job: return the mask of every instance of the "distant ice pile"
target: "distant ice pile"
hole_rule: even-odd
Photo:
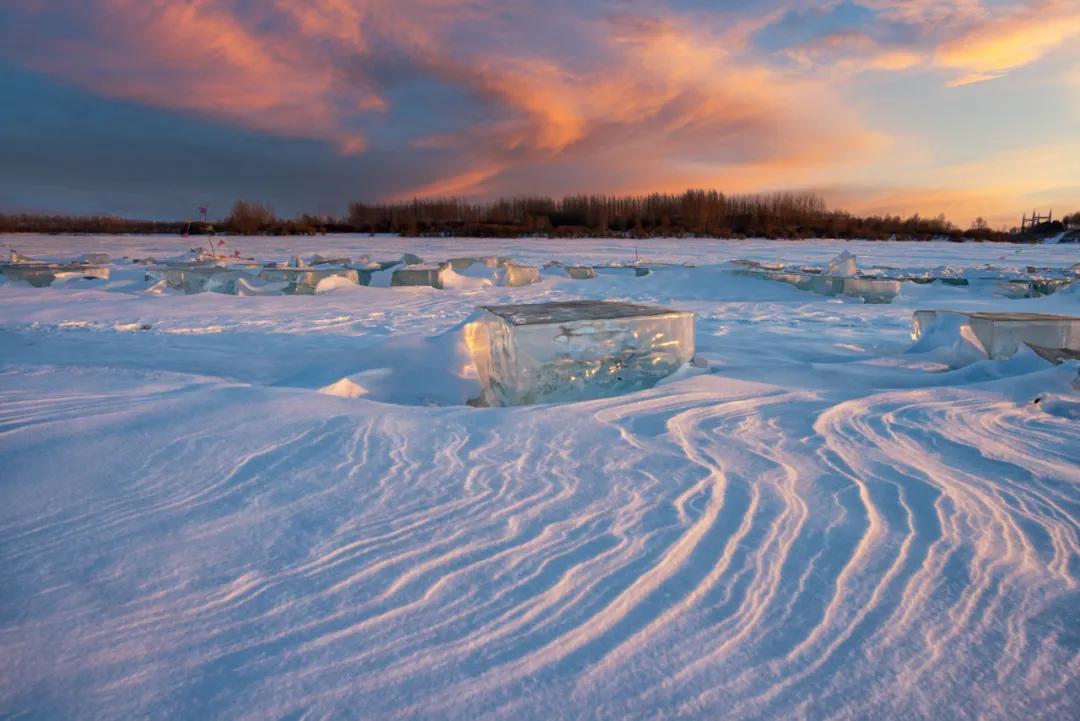
[[[695,347],[693,314],[687,312],[651,306],[601,301],[571,301],[525,305],[485,306],[478,319],[466,327],[466,342],[474,361],[483,391],[481,402],[487,405],[525,405],[535,403],[577,401],[616,395],[651,387],[692,359]]]

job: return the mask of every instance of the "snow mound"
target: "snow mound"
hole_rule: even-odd
[[[346,377],[337,382],[323,387],[318,390],[319,393],[332,396],[349,399],[354,399],[368,394],[368,390]]]
[[[338,275],[334,275],[325,277],[318,282],[314,290],[315,294],[322,294],[331,292],[336,290],[356,288],[358,284],[349,278]]]

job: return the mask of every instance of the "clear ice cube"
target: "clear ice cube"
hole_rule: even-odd
[[[585,400],[621,394],[649,388],[692,359],[695,347],[693,313],[658,307],[605,301],[575,301],[484,307],[478,319],[466,327],[466,339],[483,389],[482,404],[504,406]]]

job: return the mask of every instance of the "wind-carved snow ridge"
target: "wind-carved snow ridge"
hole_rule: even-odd
[[[967,359],[931,343],[910,353],[911,312],[920,307],[1069,310],[1070,296],[1009,300],[976,290],[924,287],[893,306],[866,306],[701,267],[526,286],[404,291],[375,288],[305,297],[136,297],[85,289],[0,288],[0,707],[0,716],[234,718],[353,716],[378,719],[881,718],[1061,719],[1073,715],[1080,674],[1080,432],[1076,361],[1055,367],[1026,352],[1006,361]],[[489,409],[421,401],[471,393],[463,368],[459,387],[437,389],[430,362],[459,362],[453,334],[479,305],[581,296],[687,306],[697,317],[697,348],[710,370],[640,392],[582,403]],[[930,265],[974,249],[929,243]],[[212,326],[223,332],[181,335],[172,329]],[[828,260],[842,244],[803,251]],[[856,251],[861,263],[875,263],[873,247]],[[119,332],[118,321],[150,329]]]

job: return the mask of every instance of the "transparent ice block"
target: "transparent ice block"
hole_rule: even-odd
[[[901,292],[901,283],[896,280],[854,277],[843,277],[826,275],[790,272],[766,272],[766,278],[790,284],[797,288],[828,296],[837,296],[842,295],[859,298],[868,303],[889,303]]]
[[[483,390],[481,401],[488,405],[524,405],[536,403],[576,401],[611,396],[648,388],[692,359],[695,347],[693,313],[652,306],[600,301],[573,301],[484,307],[479,318],[466,327],[466,338]]]
[[[538,267],[508,263],[498,267],[495,274],[496,284],[508,287],[518,287],[535,283],[540,281],[540,271]]]
[[[391,286],[426,286],[440,289],[444,288],[444,279],[450,266],[446,264],[412,264],[394,271],[391,280]]]
[[[1080,352],[1080,317],[1027,313],[999,313],[985,312],[965,313],[954,311],[917,310],[913,317],[913,339],[918,340],[933,325],[948,317],[961,317],[991,359],[1003,359],[1013,356],[1022,344],[1026,343],[1053,350],[1067,350]]]
[[[890,303],[901,291],[900,281],[887,279],[857,278],[845,278],[843,284],[843,294],[848,296],[861,298],[867,303]]]

